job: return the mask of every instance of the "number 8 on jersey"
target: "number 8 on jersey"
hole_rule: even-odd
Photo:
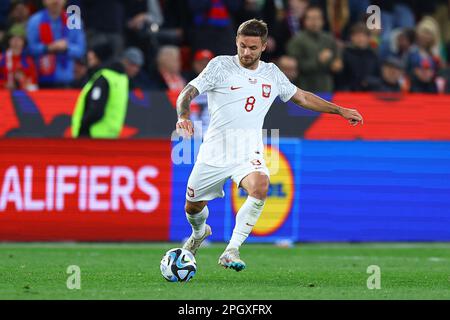
[[[245,110],[248,112],[251,112],[253,110],[255,102],[256,102],[256,99],[252,96],[251,96],[247,98],[245,106]]]

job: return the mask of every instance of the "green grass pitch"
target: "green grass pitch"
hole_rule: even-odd
[[[272,245],[246,244],[241,248],[241,257],[247,262],[247,269],[238,273],[232,270],[226,270],[216,264],[225,244],[216,244],[200,249],[197,255],[198,272],[190,283],[168,283],[162,277],[159,270],[159,263],[165,251],[181,244],[146,244],[126,243],[122,244],[56,243],[0,243],[0,299],[216,299],[236,300],[243,299],[450,299],[450,243],[429,243],[317,244],[298,244],[292,248],[280,248]],[[66,268],[71,265],[78,265],[81,271],[81,290],[69,290],[66,285],[69,275]],[[378,265],[381,270],[381,289],[368,290],[367,285],[368,265]]]

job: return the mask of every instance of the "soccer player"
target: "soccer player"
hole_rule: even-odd
[[[223,186],[226,180],[231,178],[239,188],[243,188],[248,193],[248,197],[237,213],[235,226],[230,242],[217,262],[224,267],[240,271],[246,266],[239,254],[239,248],[249,235],[262,212],[269,186],[269,171],[263,158],[264,150],[262,135],[262,128],[265,116],[277,95],[285,102],[289,100],[307,109],[340,115],[353,126],[363,122],[363,118],[357,110],[345,108],[326,101],[309,92],[304,91],[292,84],[274,63],[266,63],[260,60],[261,54],[266,49],[268,30],[265,22],[253,19],[240,24],[236,36],[237,56],[218,56],[210,61],[205,69],[183,89],[177,100],[178,121],[176,125],[177,131],[186,136],[192,136],[195,128],[189,118],[189,105],[198,94],[207,93],[210,123],[201,145],[197,159],[187,183],[185,211],[187,219],[191,225],[193,232],[183,247],[195,255],[202,242],[212,234],[211,227],[205,223],[209,214],[207,202],[224,195]]]

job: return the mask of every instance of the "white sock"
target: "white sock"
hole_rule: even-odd
[[[209,215],[209,211],[207,206],[205,206],[202,210],[202,211],[196,214],[192,214],[186,213],[187,221],[191,224],[193,232],[195,238],[201,238],[205,233],[206,224],[205,223]]]
[[[250,196],[249,195],[247,199],[239,210],[236,216],[236,224],[230,241],[226,249],[227,250],[231,248],[239,249],[242,244],[248,237],[262,212],[264,205],[265,201]]]

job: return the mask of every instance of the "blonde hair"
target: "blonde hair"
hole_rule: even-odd
[[[436,55],[439,55],[439,50],[441,39],[441,34],[439,26],[437,22],[433,17],[429,16],[424,16],[418,24],[416,28],[416,32],[418,33],[425,32],[429,32],[433,35],[434,41],[432,48],[432,53]]]

